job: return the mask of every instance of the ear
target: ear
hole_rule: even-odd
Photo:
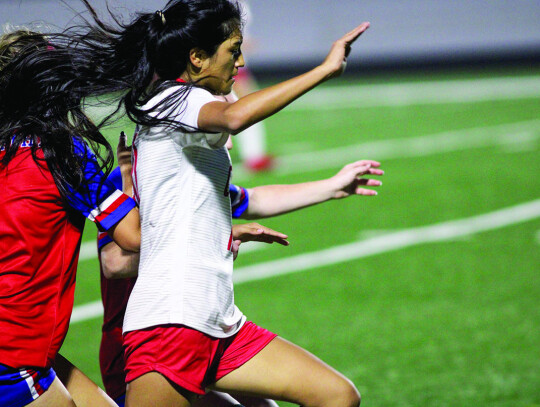
[[[203,50],[199,48],[192,48],[189,53],[189,57],[190,61],[194,68],[201,69],[204,67],[206,61],[207,61],[208,57],[207,53]]]

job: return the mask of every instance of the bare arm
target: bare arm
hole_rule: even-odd
[[[130,212],[108,231],[111,238],[123,249],[133,252],[138,252],[140,249],[141,234],[139,212],[138,208],[133,208]],[[123,192],[131,197],[133,193],[133,187],[131,175],[131,146],[127,146],[126,135],[122,131],[117,148],[117,156],[122,176]]]
[[[114,279],[136,277],[138,272],[138,268],[140,256],[139,253],[124,250],[114,242],[110,242],[101,249],[100,256],[101,263],[104,276],[108,279]]]
[[[383,175],[383,171],[379,169],[380,163],[370,160],[364,160],[346,165],[334,176],[328,179],[291,185],[276,185],[260,186],[248,190],[249,196],[249,204],[247,209],[241,217],[247,219],[256,219],[278,215],[327,201],[331,199],[337,199],[355,195],[372,196],[378,193],[363,186],[377,187],[383,183],[377,180],[364,178],[362,176],[367,174],[374,175]]]
[[[221,102],[212,102],[203,106],[199,113],[198,124],[201,129],[213,132],[224,132],[236,134],[250,126],[274,114],[313,88],[327,80],[340,75],[344,70],[346,58],[354,41],[369,27],[369,23],[363,23],[334,43],[328,55],[322,64],[311,70],[299,76],[278,84],[245,96],[233,103]]]

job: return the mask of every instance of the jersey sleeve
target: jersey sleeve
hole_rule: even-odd
[[[247,209],[249,204],[249,196],[248,192],[245,188],[231,184],[229,188],[230,197],[231,201],[231,210],[233,218],[240,218]]]
[[[97,239],[98,253],[102,248],[108,244],[113,242],[113,240],[106,231],[98,231]],[[111,173],[108,178],[109,182],[110,180],[119,191],[122,187],[122,180],[121,176],[120,167],[116,167]]]
[[[134,201],[128,196],[117,189],[113,182],[105,177],[96,160],[95,156],[84,142],[75,140],[75,153],[82,157],[85,156],[85,166],[83,170],[84,176],[88,186],[88,190],[70,190],[71,194],[68,198],[68,204],[93,222],[97,223],[102,230],[108,230],[129,213],[136,205]]]
[[[210,149],[220,148],[224,146],[229,135],[225,133],[212,133],[201,131],[197,131],[198,127],[198,119],[201,108],[207,103],[226,100],[222,97],[216,97],[206,90],[201,88],[192,87],[183,100],[162,112],[155,114],[156,118],[168,118],[194,131],[187,133],[180,130],[176,130],[168,132],[171,138],[182,148],[194,146],[198,146]],[[183,85],[179,85],[170,88],[164,91],[151,100],[148,104],[144,106],[144,109],[151,109],[159,105],[169,98],[173,99],[179,95]]]

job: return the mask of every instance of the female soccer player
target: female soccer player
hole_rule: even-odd
[[[232,283],[232,246],[229,186],[231,166],[225,144],[228,137],[275,113],[320,83],[341,74],[350,46],[370,25],[366,22],[336,41],[324,62],[305,74],[241,98],[235,102],[220,101],[215,97],[229,94],[239,67],[243,66],[240,10],[236,2],[225,0],[171,0],[164,11],[140,14],[134,22],[113,31],[100,22],[75,40],[74,52],[89,50],[90,75],[95,75],[97,91],[129,89],[123,98],[127,113],[142,127],[135,139],[133,178],[136,198],[140,206],[142,237],[138,278],[129,300],[124,321],[124,345],[126,349],[127,406],[175,405],[187,406],[208,387],[221,391],[254,395],[293,402],[306,406],[357,406],[361,400],[358,392],[349,380],[304,350],[249,322],[235,305]],[[90,77],[87,83],[89,89],[94,79]]]
[[[140,228],[139,215],[134,201],[115,187],[102,171],[112,164],[111,147],[84,113],[73,56],[59,43],[50,44],[42,34],[20,30],[0,37],[0,184],[1,188],[0,205],[3,215],[0,219],[0,300],[0,327],[5,339],[0,345],[0,404],[17,407],[29,404],[57,406],[91,406],[114,405],[112,401],[85,376],[66,360],[57,354],[66,334],[72,309],[76,266],[85,218],[92,220],[124,249],[138,251],[140,244]],[[262,232],[254,238],[268,241],[282,235],[261,226]],[[249,240],[250,230],[241,229],[235,237]],[[99,147],[106,149],[106,155],[93,154],[87,142],[99,153]],[[56,377],[55,368],[63,383]]]
[[[102,337],[100,349],[100,366],[103,382],[108,395],[112,397],[120,406],[124,407],[126,391],[123,352],[122,325],[129,295],[135,283],[139,262],[139,254],[123,250],[104,232],[99,232],[98,237],[98,250],[101,272],[101,291],[104,309],[104,317]],[[233,218],[244,218],[255,219],[263,217],[275,216],[332,199],[337,199],[355,195],[371,196],[376,195],[375,191],[363,187],[381,185],[381,181],[364,178],[364,174],[382,175],[378,161],[363,160],[347,165],[334,176],[328,179],[292,185],[268,185],[247,189],[233,185],[230,186],[231,208]],[[264,407],[275,406],[274,401],[257,398],[246,398],[238,395],[235,400],[222,393],[211,392],[194,402],[197,407],[214,406],[235,406],[239,401],[246,407]],[[110,179],[118,188],[128,192],[132,188],[131,177],[124,174],[131,174],[131,162],[124,154],[124,159],[119,158],[119,166],[111,174]],[[124,149],[125,143],[122,139],[119,148]],[[232,149],[232,143],[229,137],[228,149]]]
[[[4,406],[75,406],[73,399],[59,380],[51,366],[66,335],[72,309],[76,267],[82,231],[86,218],[90,219],[109,234],[125,250],[138,250],[140,237],[139,215],[134,201],[107,181],[102,170],[111,164],[111,147],[81,111],[79,98],[65,89],[66,83],[53,73],[70,70],[71,61],[68,53],[61,49],[53,49],[42,35],[22,30],[0,37],[0,190],[0,276],[0,329],[2,336],[0,347],[0,404]],[[112,400],[94,386],[93,406],[113,406]],[[103,156],[92,153],[87,143],[107,149]],[[46,91],[60,95],[53,106],[46,96]]]

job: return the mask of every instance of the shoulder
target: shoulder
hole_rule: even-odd
[[[205,89],[196,86],[174,85],[167,88],[158,93],[149,100],[144,107],[146,109],[155,107],[162,102],[170,100],[184,100],[188,103],[192,103],[200,101],[209,102],[218,100],[215,96]]]

